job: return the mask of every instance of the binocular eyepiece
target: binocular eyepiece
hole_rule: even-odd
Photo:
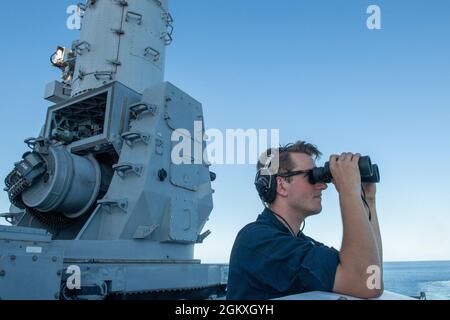
[[[380,183],[380,175],[378,165],[372,165],[371,160],[369,156],[365,156],[360,158],[359,163],[359,168],[361,176],[361,182],[370,183]],[[331,173],[330,166],[329,162],[326,162],[324,167],[315,168],[310,176],[311,184],[322,183],[331,183],[333,178]]]

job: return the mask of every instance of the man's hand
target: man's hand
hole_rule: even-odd
[[[339,193],[359,195],[361,192],[361,177],[359,167],[359,160],[361,156],[360,154],[344,153],[341,156],[333,155],[330,158],[330,167],[331,173],[333,177],[333,182],[338,192]]]
[[[376,184],[374,183],[362,183],[362,187],[364,191],[366,201],[375,201],[376,195]]]

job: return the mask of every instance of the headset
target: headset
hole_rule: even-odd
[[[257,173],[255,180],[255,186],[260,197],[263,202],[269,204],[274,202],[276,197],[276,179],[277,175],[271,173],[269,168],[266,165],[264,168],[260,169]]]
[[[264,167],[258,170],[254,183],[259,196],[264,203],[269,204],[274,202],[276,198],[277,184],[276,178],[277,176],[270,167],[275,156],[279,156],[279,153],[284,151],[287,147],[280,147],[274,154],[271,150],[267,160],[265,162]]]
[[[277,184],[276,177],[279,175],[273,171],[270,167],[274,158],[285,152],[288,152],[291,147],[295,144],[290,143],[289,144],[275,148],[270,149],[267,154],[268,158],[265,162],[264,167],[258,170],[254,183],[259,196],[264,203],[269,204],[273,203],[276,198]],[[278,171],[278,167],[276,170]]]

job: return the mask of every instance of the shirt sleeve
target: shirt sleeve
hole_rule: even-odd
[[[335,277],[339,260],[339,253],[336,249],[325,246],[310,245],[302,254],[304,255],[299,272],[299,280],[306,289],[308,291],[322,291],[331,292],[334,286]]]

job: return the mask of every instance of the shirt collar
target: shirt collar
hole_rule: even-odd
[[[268,223],[277,228],[278,230],[291,234],[291,231],[277,218],[272,210],[268,208],[266,208],[258,218],[258,221],[263,221]],[[297,236],[299,237],[303,234],[300,231]]]

